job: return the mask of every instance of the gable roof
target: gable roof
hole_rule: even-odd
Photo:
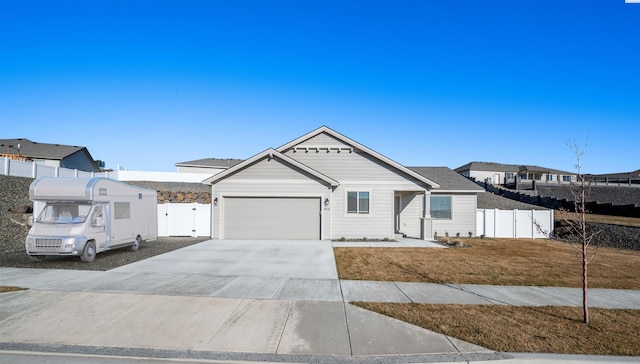
[[[287,156],[272,148],[270,148],[242,162],[237,164],[233,167],[219,173],[203,181],[204,184],[212,184],[233,174],[237,171],[256,163],[266,157],[271,158],[277,158],[303,171],[312,175],[334,187],[339,185],[339,182],[305,165]]]
[[[508,164],[504,164],[492,162],[480,162],[474,161],[454,169],[454,171],[460,173],[460,172],[472,170],[477,171],[485,171],[508,172],[518,172],[521,165]]]
[[[242,162],[242,159],[233,159],[229,158],[225,159],[209,158],[195,160],[176,163],[175,162],[175,166],[186,167],[200,167],[205,168],[209,167],[218,168],[229,168],[234,166]]]
[[[437,192],[483,192],[484,189],[463,176],[447,167],[407,167],[410,169],[434,181],[440,185],[440,188],[433,191]]]
[[[531,172],[534,173],[545,173],[570,175],[574,175],[577,173],[571,172],[563,171],[544,167],[528,165],[527,165],[520,166],[519,171],[521,173]]]
[[[15,153],[20,145],[19,151],[22,156],[34,159],[40,159],[61,160],[75,153],[84,149],[86,152],[86,148],[82,146],[72,146],[57,144],[39,143],[23,138],[19,138],[17,139],[0,139],[0,153],[7,151],[11,154]],[[87,154],[90,156],[87,150]]]
[[[428,178],[392,160],[357,142],[325,126],[321,126],[321,127],[287,143],[277,148],[276,150],[282,153],[291,148],[299,144],[320,134],[325,133],[371,156],[401,172],[406,174],[434,188],[440,188],[439,184]]]

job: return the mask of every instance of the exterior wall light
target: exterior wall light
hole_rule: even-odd
[[[218,198],[216,198],[218,197],[214,198],[213,202],[214,206],[217,206],[218,202]]]
[[[329,200],[327,197],[324,201],[324,206],[329,206]]]

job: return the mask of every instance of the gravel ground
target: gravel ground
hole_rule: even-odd
[[[207,237],[192,238],[188,237],[163,237],[153,241],[143,242],[138,252],[132,252],[129,248],[125,248],[99,253],[96,257],[95,261],[91,263],[83,263],[79,257],[58,257],[52,256],[41,262],[32,262],[24,250],[17,252],[3,253],[0,257],[0,267],[9,267],[51,269],[95,270],[100,271],[105,271],[178,249],[211,239]]]

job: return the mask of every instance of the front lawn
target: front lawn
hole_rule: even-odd
[[[581,287],[581,265],[574,249],[568,244],[550,240],[537,239],[462,239],[467,248],[436,249],[430,248],[334,248],[338,272],[340,279],[440,283],[508,285]],[[636,251],[606,248],[601,248],[589,267],[589,286],[593,288],[640,289],[640,252]]]
[[[582,309],[574,307],[519,307],[499,305],[439,305],[388,303],[353,303],[358,306],[437,332],[497,351],[508,352],[523,352],[571,354],[640,356],[640,310],[622,310],[590,309],[590,325],[582,324]]]

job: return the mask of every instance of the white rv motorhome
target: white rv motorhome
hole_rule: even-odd
[[[44,206],[34,221],[26,240],[26,252],[33,261],[42,260],[49,255],[65,256],[80,256],[83,262],[93,262],[97,253],[128,246],[134,251],[138,251],[141,241],[156,240],[158,231],[157,218],[157,195],[155,190],[141,188],[106,178],[65,178],[45,177],[34,180],[30,186],[29,197],[36,204]]]

